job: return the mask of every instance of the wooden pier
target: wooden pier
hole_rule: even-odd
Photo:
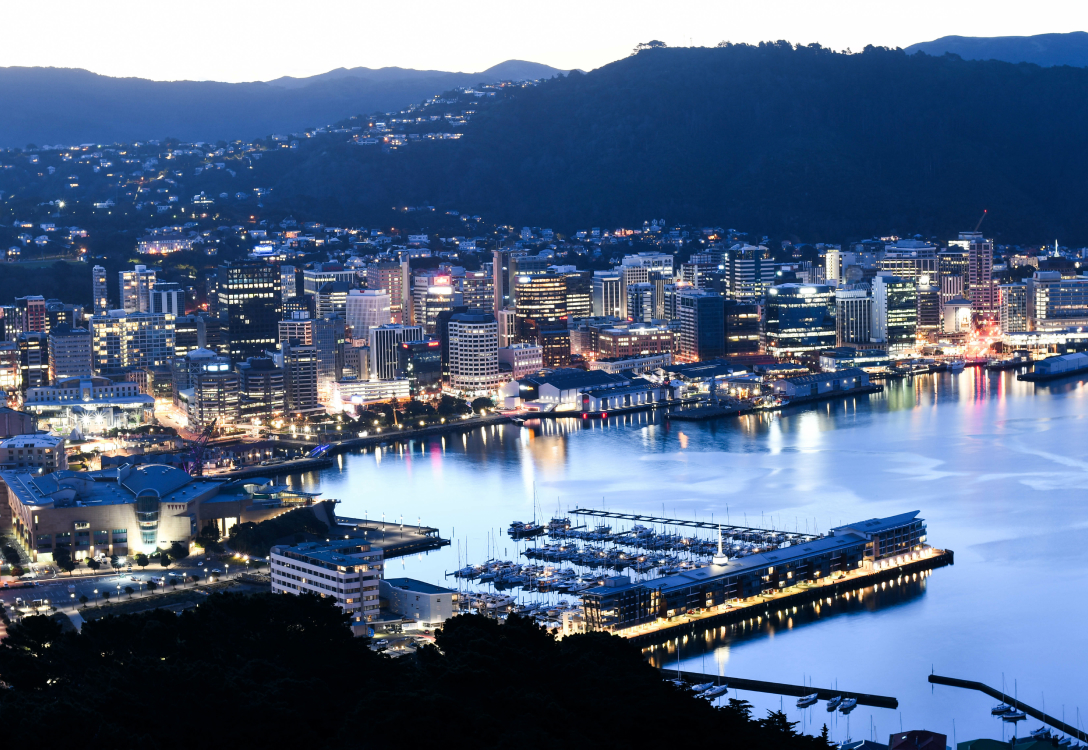
[[[752,601],[741,602],[735,607],[717,613],[680,617],[647,630],[631,629],[635,632],[615,631],[615,634],[626,638],[635,644],[648,646],[667,642],[680,636],[693,635],[711,628],[732,625],[751,620],[770,619],[777,611],[833,599],[850,592],[888,582],[894,582],[917,573],[922,574],[939,567],[954,564],[954,553],[950,550],[935,550],[933,555],[879,571],[852,575],[824,584],[804,587],[785,595],[769,597],[757,597]]]
[[[983,683],[931,674],[928,678],[929,683],[979,691],[1021,711],[1030,716],[1082,742],[1088,742],[1088,734],[1025,703],[1003,693]]]
[[[894,709],[898,707],[898,700],[893,697],[874,695],[829,688],[821,688],[726,676],[720,676],[702,673],[682,671],[661,667],[662,676],[670,679],[677,676],[691,684],[702,684],[708,682],[725,685],[732,689],[775,694],[787,696],[801,697],[816,694],[819,700],[828,700],[840,696],[844,699],[854,698],[859,705],[863,705],[881,708]]]

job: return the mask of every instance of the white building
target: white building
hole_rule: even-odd
[[[148,270],[145,265],[136,265],[132,271],[119,271],[119,283],[121,307],[126,313],[145,312],[151,312],[150,293],[155,284],[156,278],[156,273],[154,269]]]
[[[352,328],[352,339],[358,341],[369,341],[369,333],[371,329],[392,323],[391,298],[387,292],[380,290],[351,290],[346,299],[346,320]]]
[[[186,291],[177,283],[167,283],[157,282],[150,291],[150,303],[149,312],[170,314],[176,317],[185,314]]]
[[[656,271],[671,276],[673,275],[673,267],[674,258],[671,254],[654,252],[640,252],[637,254],[624,256],[622,260],[622,266],[627,267],[638,267],[645,268],[650,271]]]
[[[339,381],[333,384],[331,402],[332,408],[341,410],[352,405],[362,405],[387,401],[394,398],[399,399],[408,399],[411,395],[410,379],[404,378],[396,378],[389,380],[363,380],[348,379]]]
[[[626,319],[626,296],[623,278],[619,272],[613,271],[595,271],[591,281],[592,305],[592,312],[595,317],[609,316]]]
[[[492,393],[503,381],[499,373],[498,325],[494,316],[469,313],[458,313],[450,318],[447,329],[449,356],[449,385],[451,389],[470,394]]]
[[[542,347],[536,344],[522,343],[498,348],[498,363],[507,365],[510,369],[512,379],[517,380],[537,372],[543,369]]]
[[[431,628],[439,626],[458,613],[458,595],[457,591],[409,578],[381,579],[379,586],[381,598],[387,601],[389,610],[403,617],[415,620],[418,627]]]
[[[39,434],[15,436],[0,442],[0,470],[27,470],[45,473],[66,469],[68,467],[65,448],[65,439],[58,436]]]
[[[401,342],[423,340],[423,328],[419,326],[392,324],[387,324],[370,329],[369,334],[370,364],[370,376],[372,380],[392,380],[396,375],[398,367],[398,346]]]
[[[293,546],[279,545],[270,548],[272,593],[296,594],[307,593],[333,598],[339,607],[352,616],[354,622],[362,623],[376,619],[379,611],[379,583],[383,566],[383,555],[380,549],[372,550],[369,544],[351,540],[328,543],[306,543]]]
[[[24,399],[24,410],[35,415],[51,429],[65,433],[75,430],[85,434],[100,433],[116,428],[130,428],[151,422],[154,414],[155,401],[153,397],[140,393],[138,383],[112,380],[101,377],[73,378],[61,379],[48,386],[29,388]]]

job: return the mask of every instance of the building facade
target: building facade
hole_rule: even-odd
[[[377,619],[379,608],[379,584],[384,566],[382,551],[356,541],[344,540],[343,542],[305,543],[291,546],[277,545],[272,547],[270,553],[272,593],[297,594],[307,593],[330,598],[357,623],[365,623]]]

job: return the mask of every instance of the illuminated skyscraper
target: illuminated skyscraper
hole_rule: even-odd
[[[219,317],[223,321],[228,341],[230,356],[235,363],[251,357],[261,356],[266,349],[274,349],[278,339],[278,323],[281,317],[280,280],[277,267],[262,262],[245,262],[219,267],[217,275],[218,281],[218,303]]]
[[[92,270],[93,315],[103,315],[109,310],[108,297],[108,292],[107,273],[104,267],[95,265]]]

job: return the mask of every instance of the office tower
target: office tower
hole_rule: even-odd
[[[517,320],[516,310],[511,309],[505,309],[498,312],[496,317],[499,328],[499,341],[506,346],[510,346],[517,342],[518,337]]]
[[[654,288],[652,319],[667,319],[665,311],[665,291],[668,286],[674,283],[672,274],[663,272],[651,271],[649,275],[649,282]]]
[[[705,276],[706,270],[702,265],[690,263],[685,263],[680,266],[679,280],[686,286],[695,289],[701,289],[705,288],[706,282]]]
[[[180,284],[173,282],[156,282],[150,292],[150,303],[149,312],[170,314],[176,316],[185,316],[185,308],[186,292]]]
[[[835,293],[836,315],[836,346],[843,346],[855,344],[869,344],[872,339],[872,300],[869,287],[865,284],[855,284],[836,289]]]
[[[277,341],[277,325],[281,317],[281,304],[279,294],[280,281],[276,267],[260,262],[242,262],[218,268],[217,275],[219,317],[224,326],[229,353],[234,362],[242,361],[252,356],[261,356],[266,349],[272,349]]]
[[[464,275],[460,280],[461,298],[463,304],[469,308],[479,310],[484,314],[494,314],[494,284],[492,274],[485,271],[466,271]]]
[[[441,342],[435,338],[426,340],[401,342],[398,346],[398,354],[397,377],[408,379],[411,392],[415,394],[441,384],[442,380],[442,364]]]
[[[1059,330],[1063,328],[1088,326],[1088,276],[1080,276],[1070,279],[1063,279],[1058,271],[1036,271],[1027,282],[1026,311],[1029,331],[1048,331]]]
[[[621,262],[622,267],[639,267],[644,268],[651,272],[659,272],[669,277],[673,275],[674,256],[669,253],[649,252],[640,252],[636,254],[624,256]]]
[[[540,331],[551,328],[566,328],[568,319],[566,307],[566,280],[563,276],[551,272],[539,275],[517,277],[514,290],[519,342],[536,342]]]
[[[654,319],[654,311],[655,287],[652,283],[647,282],[629,285],[627,289],[627,300],[626,304],[628,320],[643,322],[649,322]]]
[[[292,265],[283,264],[279,266],[281,300],[285,301],[297,296],[297,268]]]
[[[622,266],[617,269],[620,273],[623,292],[626,299],[627,290],[631,286],[636,284],[647,283],[649,280],[650,269],[648,267],[636,266]],[[632,317],[629,309],[627,312],[628,318]]]
[[[835,296],[830,287],[823,285],[806,285],[791,283],[771,287],[767,292],[766,302],[765,351],[775,357],[794,358],[805,353],[833,347],[836,339],[835,312]]]
[[[677,305],[681,331],[679,353],[679,359],[689,362],[701,361],[723,356],[725,352],[724,340],[725,330],[725,299],[716,293],[704,290],[689,288],[677,295]]]
[[[374,263],[367,266],[367,289],[372,290],[379,290],[388,294],[390,298],[390,313],[392,324],[409,324],[411,320],[411,299],[409,269],[407,257],[400,261]]]
[[[918,308],[917,321],[919,338],[929,337],[938,333],[940,329],[942,304],[940,297],[940,291],[938,287],[931,284],[920,284],[917,288],[917,304]],[[924,276],[922,280],[927,280]]]
[[[422,327],[427,335],[434,335],[437,317],[440,313],[460,304],[460,293],[454,290],[451,276],[447,273],[424,272],[413,276],[413,323]]]
[[[17,319],[19,315],[14,305],[0,305],[0,324],[3,330],[0,340],[12,342],[16,340],[21,328],[21,324]]]
[[[390,324],[372,328],[369,333],[370,365],[370,380],[390,380],[396,377],[398,358],[397,346],[404,341],[416,341],[424,338],[422,327],[418,326],[408,326],[397,324]]]
[[[957,244],[961,247],[966,246],[968,253],[968,265],[965,291],[972,304],[972,310],[974,315],[992,319],[998,314],[999,300],[996,286],[992,277],[993,257],[993,249],[992,240],[986,239],[979,232],[960,232]]]
[[[339,263],[327,262],[323,263],[314,263],[312,268],[303,270],[303,293],[307,295],[316,295],[327,283],[340,282],[347,283],[349,288],[355,285],[355,271],[351,269],[346,269]],[[282,275],[280,283],[282,286]]]
[[[93,315],[103,315],[109,310],[108,293],[107,273],[104,267],[95,265],[92,270],[92,281]]]
[[[846,269],[855,264],[857,256],[854,252],[844,251],[839,248],[832,247],[827,249],[825,256],[825,278],[829,284],[840,284],[844,283]]]
[[[346,313],[346,303],[351,288],[349,284],[341,281],[324,283],[314,296],[315,317],[320,318],[331,316],[339,316],[344,317]]]
[[[175,320],[175,357],[182,357],[190,351],[201,348],[204,336],[203,325],[203,316],[197,314],[178,316]]]
[[[595,317],[610,316],[626,320],[626,296],[623,290],[622,276],[617,271],[595,271],[591,280],[592,294],[592,312]]]
[[[512,304],[509,281],[509,251],[499,250],[493,250],[491,267],[492,277],[493,308],[495,314]]]
[[[229,363],[218,361],[215,357],[199,362],[192,384],[192,395],[189,401],[189,427],[202,428],[214,421],[219,425],[233,424],[239,420],[241,403],[239,374],[231,369]]]
[[[236,365],[239,376],[240,405],[239,409],[242,422],[257,419],[265,422],[283,415],[285,408],[285,392],[284,371],[269,357],[254,357]]]
[[[281,344],[285,386],[285,407],[287,416],[291,417],[303,414],[317,413],[323,409],[318,401],[317,364],[317,355],[313,346],[302,345],[299,341],[293,339]]]
[[[572,320],[592,316],[592,290],[589,272],[583,271],[575,271],[573,272],[566,272],[562,274],[566,281],[566,306],[568,319]]]
[[[937,277],[939,264],[936,247],[925,242],[917,240],[901,240],[885,246],[883,255],[877,262],[878,274],[907,279],[917,284],[922,277]]]
[[[67,324],[61,324],[51,329],[48,338],[48,365],[49,381],[54,383],[61,379],[72,378],[89,378],[93,376],[92,343],[89,331],[83,328],[73,328]]]
[[[15,335],[23,333],[48,333],[48,322],[45,297],[38,295],[19,297],[15,298],[14,312],[15,316]]]
[[[769,258],[767,249],[761,246],[743,245],[738,244],[730,248],[723,260],[728,280],[729,293],[733,298],[743,300],[757,300],[764,297],[775,278],[775,270],[772,262]]]
[[[96,373],[105,375],[116,374],[125,369],[167,365],[175,355],[175,316],[165,314],[143,313],[126,314],[123,310],[115,310],[104,316],[93,316],[90,321],[94,369]]]
[[[352,331],[352,339],[362,341],[369,341],[369,329],[382,325],[386,325],[392,322],[390,295],[382,290],[370,289],[366,290],[352,290],[347,297],[345,318]]]
[[[583,340],[580,353],[590,359],[619,359],[651,354],[677,351],[677,333],[665,327],[642,323],[612,325],[605,323],[587,327],[588,340]],[[571,331],[573,344],[575,331]]]
[[[435,326],[435,337],[439,341],[440,364],[440,375],[442,382],[449,383],[449,335],[448,328],[449,322],[453,315],[470,312],[466,305],[457,305],[438,314]],[[478,310],[473,310],[472,313],[483,314]]]
[[[22,381],[20,357],[20,353],[17,341],[1,341],[0,346],[0,398],[19,389]]]
[[[494,391],[500,384],[498,352],[498,325],[493,315],[466,312],[453,315],[448,324],[449,350],[449,376],[450,388],[470,395]]]
[[[889,355],[894,356],[902,355],[914,348],[917,334],[917,289],[913,280],[889,276],[878,276],[873,279],[872,291],[873,303],[872,342],[883,343]]]
[[[724,331],[724,343],[726,356],[758,354],[760,350],[761,311],[758,303],[726,299],[725,304]]]
[[[1028,312],[1029,285],[1022,283],[999,285],[1000,303],[1000,325],[1002,333],[1008,333],[1025,332],[1030,330]]]
[[[144,265],[136,265],[132,271],[119,271],[120,308],[129,313],[140,312],[150,312],[150,293],[156,281],[156,273],[154,269],[149,269]]]
[[[313,337],[312,341],[317,357],[319,398],[324,402],[331,394],[333,384],[343,378],[344,349],[346,341],[346,322],[340,317],[325,317],[313,320]]]
[[[536,344],[515,344],[498,350],[498,359],[504,376],[508,370],[511,380],[518,380],[540,371],[543,367],[543,359],[542,348]]]
[[[961,247],[953,241],[948,249],[938,253],[938,283],[941,293],[942,304],[947,303],[950,299],[969,296],[969,288],[967,283],[969,268],[969,253],[966,247]]]
[[[369,380],[370,372],[369,345],[355,345],[345,346],[344,361],[344,378],[351,377],[360,380]]]
[[[281,314],[284,319],[297,318],[295,317],[311,318],[316,316],[315,295],[301,295],[289,299],[283,302]]]
[[[48,347],[46,334],[38,332],[20,333],[17,342],[19,357],[20,379],[20,388],[24,393],[28,388],[41,387],[49,384]]]
[[[198,373],[209,364],[223,365],[216,370],[230,369],[230,361],[229,357],[219,355],[212,351],[198,348],[172,359],[170,364],[172,381],[171,386],[174,406],[182,406],[183,402],[181,394],[193,388]]]
[[[562,368],[570,365],[571,347],[571,334],[568,328],[553,328],[540,330],[537,336],[537,340],[541,346],[543,363],[545,368]]]

